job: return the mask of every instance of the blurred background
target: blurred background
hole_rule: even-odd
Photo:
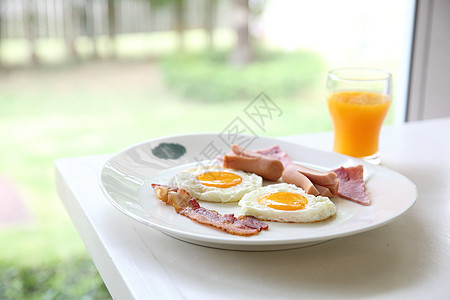
[[[58,158],[113,153],[138,142],[166,135],[200,132],[221,132],[262,91],[283,111],[282,116],[271,121],[260,135],[275,136],[300,134],[332,130],[325,102],[325,84],[327,71],[332,68],[350,66],[372,67],[389,70],[394,76],[394,101],[385,124],[396,122],[396,111],[402,109],[403,97],[401,83],[405,79],[411,27],[411,0],[366,0],[318,1],[255,0],[0,0],[0,299],[106,299],[111,298],[55,191],[52,162]]]

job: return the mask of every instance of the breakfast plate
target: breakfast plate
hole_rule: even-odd
[[[224,249],[258,251],[298,248],[364,232],[385,225],[405,213],[416,201],[417,189],[414,183],[404,176],[385,167],[371,165],[357,159],[335,153],[321,151],[293,143],[272,138],[234,134],[208,133],[165,137],[144,142],[120,151],[105,163],[100,174],[100,185],[107,199],[124,214],[138,221],[175,238],[198,245]],[[325,221],[313,223],[292,223],[266,222],[270,228],[250,237],[231,235],[219,230],[192,221],[184,216],[177,214],[172,206],[167,205],[156,198],[151,187],[151,183],[169,184],[174,176],[183,170],[213,162],[217,155],[228,153],[232,143],[240,144],[251,150],[267,148],[278,145],[286,152],[293,161],[320,170],[331,170],[343,165],[347,166],[360,164],[364,165],[364,177],[367,191],[372,199],[371,206],[364,206],[337,197],[331,198],[338,210],[335,216]],[[200,206],[217,211],[222,214],[238,212],[239,206],[235,203],[218,203],[200,202]]]

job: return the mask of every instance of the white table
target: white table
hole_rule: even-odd
[[[100,190],[98,179],[101,168],[110,155],[60,159],[55,162],[57,188],[71,218],[112,296],[116,299],[248,299],[347,299],[351,298],[384,299],[450,299],[450,118],[419,122],[384,128],[382,133],[381,148],[383,165],[403,174],[417,184],[419,195],[416,204],[405,214],[391,223],[374,230],[308,247],[291,250],[264,252],[246,252],[212,249],[183,242],[152,229],[124,215],[107,201]],[[331,150],[331,133],[287,137],[283,139],[326,150]]]

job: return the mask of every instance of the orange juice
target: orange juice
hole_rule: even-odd
[[[377,93],[360,91],[342,91],[330,94],[327,99],[329,111],[332,119],[334,130],[334,151],[355,157],[366,157],[378,153],[378,140],[381,127],[390,105],[391,101],[389,95]]]

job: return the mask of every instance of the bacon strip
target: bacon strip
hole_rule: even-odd
[[[169,192],[173,191],[177,192],[178,188],[167,187],[160,185],[156,184],[152,184],[152,188],[154,189],[154,194],[155,192],[156,197],[167,204],[172,205],[172,203],[168,196]]]
[[[225,168],[229,168],[241,170],[247,172],[254,173],[268,180],[275,181],[281,177],[284,167],[280,160],[275,158],[258,153],[246,150],[242,147],[238,145],[234,144],[232,148],[233,153],[225,155],[223,161],[223,165]]]
[[[200,206],[196,199],[190,196],[184,189],[172,188],[164,185],[152,184],[156,197],[165,203],[173,205],[177,213],[201,224],[207,225],[221,230],[234,235],[245,236],[249,236],[257,234],[262,230],[268,230],[268,224],[259,221],[255,218],[251,216],[241,216],[237,218],[232,214],[228,214],[222,215],[216,211],[207,209]]]

